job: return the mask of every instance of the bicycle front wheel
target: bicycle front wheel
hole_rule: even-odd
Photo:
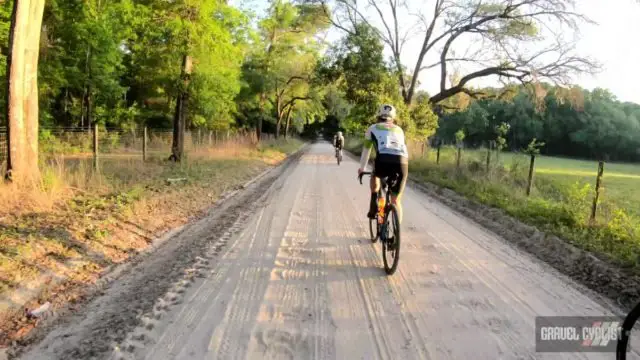
[[[376,243],[378,239],[379,235],[378,228],[378,223],[377,216],[376,218],[370,219],[369,220],[370,238],[372,242],[372,243]]]
[[[630,334],[635,324],[640,317],[640,303],[638,303],[625,318],[622,325],[622,333],[620,339],[618,339],[616,351],[616,360],[626,360],[626,354],[628,350],[628,346]]]
[[[382,253],[385,272],[389,275],[395,274],[399,261],[401,237],[400,225],[397,210],[395,205],[390,205],[389,211],[387,212],[385,222],[385,234],[384,239],[382,242]]]

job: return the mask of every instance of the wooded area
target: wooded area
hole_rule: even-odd
[[[481,145],[496,138],[496,127],[503,123],[510,125],[504,137],[506,148],[521,149],[534,138],[545,141],[542,153],[630,160],[639,158],[640,112],[638,105],[618,102],[612,94],[602,89],[590,92],[568,85],[573,75],[597,70],[597,62],[573,52],[573,45],[558,33],[576,31],[587,19],[575,11],[573,2],[554,0],[501,0],[489,4],[452,0],[433,0],[413,10],[403,1],[271,0],[264,15],[218,0],[182,0],[170,2],[155,0],[18,0],[1,3],[0,10],[1,76],[9,85],[0,92],[0,101],[7,110],[0,120],[9,130],[9,169],[13,178],[37,175],[38,126],[86,129],[101,127],[124,130],[151,128],[174,129],[173,160],[181,160],[184,130],[192,129],[223,131],[241,129],[287,137],[293,133],[311,135],[340,128],[349,133],[360,133],[372,120],[380,103],[397,104],[400,124],[411,138],[425,140],[437,131],[438,138],[454,142],[456,131],[464,131],[467,145]],[[419,74],[433,68],[439,68],[439,92],[432,95],[420,90]],[[405,44],[414,37],[422,43],[416,63],[407,65],[400,60]],[[472,81],[490,76],[506,84],[500,89],[474,88]],[[326,39],[329,31],[339,31],[341,39],[330,43]],[[433,53],[440,60],[435,64],[424,63]]]

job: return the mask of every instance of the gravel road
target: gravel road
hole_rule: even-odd
[[[612,313],[602,300],[556,271],[516,249],[478,225],[422,193],[409,187],[404,198],[403,239],[399,269],[393,276],[385,276],[379,246],[368,241],[368,189],[356,181],[357,162],[346,156],[339,167],[335,162],[330,144],[317,142],[289,164],[269,174],[214,210],[212,214],[174,235],[112,283],[81,312],[57,325],[45,338],[22,355],[27,359],[312,359],[614,359],[612,353],[535,353],[535,316],[607,315]]]

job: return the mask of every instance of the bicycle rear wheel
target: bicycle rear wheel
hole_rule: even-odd
[[[386,215],[384,232],[385,230],[384,238],[382,242],[382,253],[385,272],[389,275],[394,274],[397,268],[399,262],[400,244],[401,237],[399,219],[395,205],[390,205],[389,211]]]

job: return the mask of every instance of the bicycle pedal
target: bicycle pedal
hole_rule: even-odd
[[[396,249],[396,245],[395,238],[392,237],[387,239],[387,248],[392,251]]]

